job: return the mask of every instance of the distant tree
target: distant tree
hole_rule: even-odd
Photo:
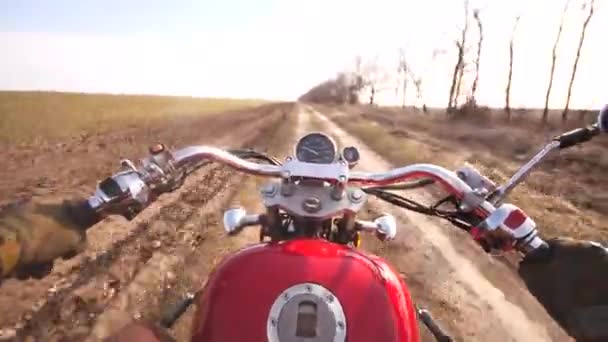
[[[369,90],[369,105],[375,105],[375,98],[378,88],[380,80],[379,73],[380,72],[376,56],[373,60],[369,60],[364,66],[363,71],[363,79],[364,87],[367,87]]]
[[[409,74],[409,67],[406,59],[405,50],[400,48],[399,53],[399,61],[398,65],[397,72],[402,75],[403,88],[402,101],[402,108],[404,108],[405,110],[406,104],[406,94]]]
[[[362,78],[354,72],[340,72],[335,78],[323,82],[312,88],[306,93],[299,98],[299,100],[304,101],[320,103],[344,104],[347,103],[354,104],[358,103],[359,97],[359,93],[363,86]]]
[[[457,50],[457,61],[455,65],[450,89],[449,100],[447,110],[450,114],[456,106],[457,108],[457,99],[460,92],[460,88],[464,72],[465,62],[465,57],[467,38],[469,26],[469,0],[464,0],[464,25],[460,31],[460,37],[455,42]]]
[[[359,71],[360,83],[361,87],[360,90],[367,89],[369,92],[369,105],[373,105],[376,104],[376,95],[381,92],[392,89],[388,86],[389,74],[379,65],[379,58],[376,54],[376,56],[366,61],[361,62]]]
[[[577,70],[579,60],[585,37],[586,30],[591,19],[594,13],[594,4],[595,0],[590,0],[590,3],[584,3],[582,7],[583,11],[588,5],[589,11],[585,20],[583,24],[578,46],[570,80],[566,101],[565,107],[562,113],[562,122],[568,121],[567,120],[570,100],[573,86]]]
[[[562,31],[565,17],[568,10],[570,0],[566,0],[562,13],[557,34],[556,39],[553,46],[552,53],[552,61],[551,66],[548,86],[545,99],[545,104],[542,117],[542,123],[545,124],[548,120],[548,107],[549,103],[550,95],[552,88],[557,57],[557,50],[561,36]]]
[[[508,78],[505,95],[505,110],[507,114],[507,121],[510,121],[511,117],[510,97],[511,91],[513,70],[514,54],[514,43],[516,30],[521,17],[520,15],[516,16],[511,35],[511,38],[509,44],[509,67]]]
[[[471,101],[476,104],[476,94],[479,81],[480,61],[483,40],[484,36],[483,35],[483,27],[482,22],[480,16],[480,10],[476,8],[473,12],[473,16],[476,21],[478,28],[479,33],[479,37],[477,47],[477,54],[475,62],[475,77],[472,85],[471,92]]]

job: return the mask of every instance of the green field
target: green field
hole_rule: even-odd
[[[201,115],[257,106],[266,102],[262,100],[213,98],[173,97],[163,96],[90,94],[51,92],[32,92],[0,91],[0,143],[27,143],[93,132],[102,132],[118,127],[144,127],[153,121],[170,119],[175,117]]]

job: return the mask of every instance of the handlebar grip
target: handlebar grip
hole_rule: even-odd
[[[589,127],[585,128],[579,128],[563,134],[553,139],[560,143],[559,146],[560,149],[565,149],[590,140],[595,136],[599,134],[599,129],[595,127]]]

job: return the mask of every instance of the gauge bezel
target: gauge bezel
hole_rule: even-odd
[[[334,139],[326,134],[319,132],[313,132],[306,135],[299,139],[297,143],[294,148],[294,157],[299,161],[308,163],[321,164],[328,164],[335,163],[339,157],[339,153],[337,145]],[[328,160],[323,162],[319,162],[306,160],[302,160],[299,156],[300,149],[303,143],[304,142],[314,136],[322,137],[324,139],[331,145],[332,156],[332,160]]]
[[[360,153],[358,149],[354,146],[346,146],[342,151],[342,158],[347,162],[353,164],[353,163],[357,163],[360,159]],[[356,159],[352,160],[349,160],[346,156],[347,150],[353,150],[356,155]]]

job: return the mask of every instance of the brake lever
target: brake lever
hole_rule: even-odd
[[[560,144],[559,140],[553,140],[542,148],[537,154],[519,169],[517,171],[505,184],[499,187],[487,196],[485,200],[497,206],[501,201],[505,199],[512,190],[523,181],[536,165],[540,163],[549,153],[559,148]]]

